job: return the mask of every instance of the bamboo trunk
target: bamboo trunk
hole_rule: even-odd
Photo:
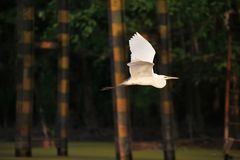
[[[58,71],[59,69],[58,78],[58,129],[57,136],[58,140],[57,147],[57,155],[60,156],[67,156],[68,154],[68,123],[69,101],[69,29],[68,31],[69,23],[69,11],[67,5],[68,0],[59,0],[59,9],[58,13],[59,29],[59,33],[60,53],[58,59]]]
[[[33,62],[33,33],[34,15],[33,0],[19,0],[18,3],[18,46],[17,69],[17,91],[16,114],[16,127],[15,152],[15,156],[20,157],[30,157],[32,153],[31,152],[31,138],[32,118],[33,96],[33,68],[32,70]]]
[[[167,85],[166,87],[161,90],[161,96],[160,103],[161,109],[163,140],[163,147],[164,159],[167,160],[175,160],[174,136],[174,132],[173,113],[173,104],[171,95],[170,91],[171,89],[171,85]],[[170,38],[169,33],[169,23],[168,14],[167,1],[165,0],[157,0],[157,10],[159,27],[160,39],[161,43],[160,62],[160,70],[163,74],[168,75],[170,75],[170,65],[171,61],[170,52],[170,46],[169,42]]]
[[[112,65],[113,63],[113,86],[119,84],[125,80],[124,69],[124,57],[125,59],[124,53],[125,49],[124,48],[124,23],[123,19],[124,7],[124,0],[109,0],[109,25],[111,30],[110,33],[110,42],[112,50],[113,58]],[[129,110],[128,106],[126,88],[117,88],[113,90],[114,102],[114,111],[116,131],[116,139],[115,137],[116,145],[116,156],[118,160],[132,160],[131,146],[130,129]]]

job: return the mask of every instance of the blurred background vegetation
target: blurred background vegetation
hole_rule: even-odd
[[[223,138],[223,119],[226,71],[227,33],[224,27],[224,14],[230,7],[225,0],[184,0],[180,1],[168,0],[171,31],[172,75],[180,77],[178,81],[170,82],[173,87],[174,110],[175,116],[176,136],[180,138],[197,138],[205,136]],[[70,77],[70,127],[72,131],[87,132],[91,133],[96,137],[104,135],[105,131],[113,135],[113,118],[112,95],[111,91],[107,92],[100,91],[103,87],[111,85],[111,50],[109,46],[108,19],[108,6],[107,1],[91,0],[71,0],[70,7],[70,25],[71,41],[70,47],[71,51],[70,58],[71,62]],[[16,15],[17,10],[16,1],[0,1],[0,122],[1,131],[8,128],[14,128],[15,122],[16,95],[15,82],[17,45],[16,40]],[[40,120],[43,116],[48,126],[53,130],[56,123],[57,77],[57,50],[45,50],[36,48],[34,54],[35,58],[34,71],[35,85],[34,96],[34,128],[41,127]],[[129,90],[133,139],[142,139],[146,140],[154,138],[161,134],[159,100],[159,91],[151,87],[132,86]],[[155,0],[126,0],[125,5],[126,43],[126,62],[128,61],[130,52],[128,46],[128,40],[133,33],[138,32],[148,36],[155,49],[159,50],[158,30]],[[35,23],[35,42],[46,40],[57,41],[58,26],[57,21],[57,0],[44,1],[36,0]],[[238,28],[234,32],[234,58],[233,70],[239,71],[239,55],[240,47]],[[156,56],[154,62],[158,63],[159,56]],[[234,24],[239,22],[239,16]]]

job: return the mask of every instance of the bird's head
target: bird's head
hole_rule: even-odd
[[[176,79],[180,79],[177,77],[175,77],[163,75],[158,75],[154,74],[156,75],[154,79],[154,85],[153,86],[157,88],[162,88],[166,86],[167,82],[167,80]]]

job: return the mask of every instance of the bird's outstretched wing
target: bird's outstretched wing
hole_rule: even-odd
[[[127,64],[129,67],[130,75],[131,73],[131,78],[137,78],[148,77],[153,75],[153,66],[154,64],[149,62],[141,61],[135,61],[137,62],[132,62]]]
[[[153,63],[153,60],[155,55],[155,51],[151,44],[143,37],[137,32],[136,32],[129,41],[129,43],[131,54],[131,62],[142,61]]]

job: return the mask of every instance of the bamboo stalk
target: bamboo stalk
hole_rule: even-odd
[[[68,123],[69,101],[69,28],[69,12],[67,4],[68,0],[60,0],[58,1],[59,5],[58,17],[59,27],[59,43],[60,53],[58,59],[58,69],[59,73],[58,74],[58,113],[57,111],[58,119],[58,129],[57,136],[58,140],[57,147],[57,155],[60,156],[67,156],[68,154]]]
[[[18,0],[18,47],[17,70],[18,70],[17,77],[17,91],[16,114],[16,127],[15,152],[15,156],[20,157],[29,157],[32,155],[31,150],[31,138],[32,118],[33,96],[33,68],[32,70],[33,62],[33,37],[34,11],[33,0]]]
[[[113,82],[114,86],[123,82],[125,78],[124,71],[124,50],[125,52],[124,45],[124,23],[123,19],[124,7],[124,0],[109,0],[109,25],[111,29],[110,34],[110,42],[112,50],[113,58]],[[113,99],[114,107],[115,120],[116,130],[116,135],[115,139],[116,143],[116,156],[118,160],[132,160],[131,145],[129,115],[128,101],[127,97],[126,88],[117,88],[113,91],[114,101]]]
[[[161,90],[161,96],[160,103],[161,109],[163,140],[163,147],[164,159],[167,160],[175,160],[175,153],[173,131],[174,133],[173,116],[173,104],[171,95],[170,91],[171,87],[171,85],[167,86]],[[164,74],[169,75],[170,73],[170,65],[171,61],[170,52],[170,48],[169,41],[170,37],[169,32],[169,21],[168,14],[167,1],[165,0],[157,0],[157,11],[159,28],[161,46],[160,55],[160,71]]]

